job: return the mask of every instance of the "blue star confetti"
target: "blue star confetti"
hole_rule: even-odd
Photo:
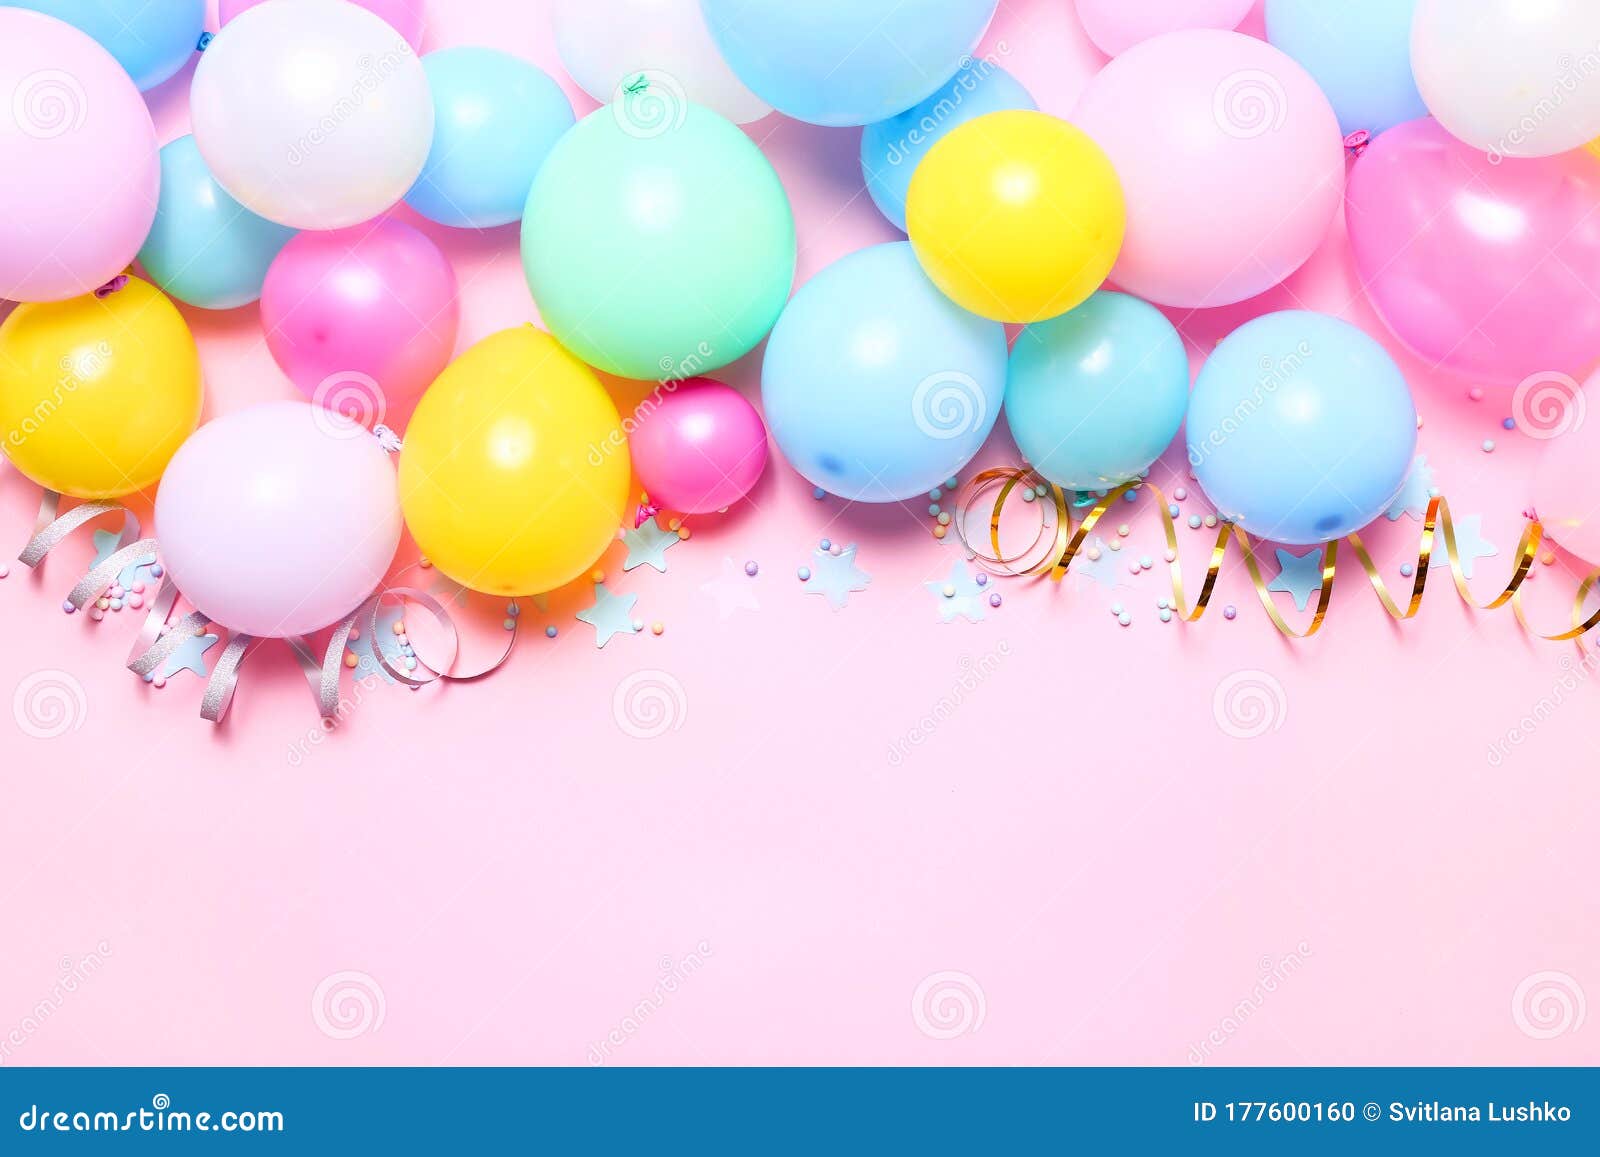
[[[730,556],[724,556],[718,577],[701,585],[701,589],[716,600],[719,620],[726,620],[739,610],[758,611],[761,607],[754,591],[753,577],[740,568]]]
[[[835,610],[841,609],[847,605],[849,593],[865,591],[872,577],[856,565],[857,545],[851,544],[835,555],[830,550],[818,548],[813,555],[810,578],[806,583],[807,593],[824,595]]]
[[[89,568],[91,570],[105,562],[118,548],[120,536],[117,532],[106,530],[94,530],[93,535],[95,554]],[[116,584],[130,589],[135,582],[150,583],[155,581],[150,568],[156,563],[153,551],[149,560],[132,564],[122,570],[117,577]]]
[[[603,583],[595,584],[595,602],[591,607],[579,612],[576,617],[594,628],[596,633],[596,646],[601,649],[615,635],[622,633],[632,635],[638,630],[631,617],[631,610],[638,597],[633,594],[620,595],[610,591]]]
[[[941,622],[949,623],[959,615],[974,623],[983,621],[987,609],[985,601],[987,593],[977,582],[965,562],[958,560],[951,567],[949,577],[945,580],[931,580],[923,583],[924,588],[936,596]]]
[[[207,678],[208,670],[203,655],[219,642],[219,636],[211,633],[190,635],[173,653],[164,664],[161,672],[163,679],[171,679],[179,672],[187,670],[202,679]]]
[[[1085,580],[1090,580],[1112,590],[1127,585],[1124,580],[1125,568],[1118,565],[1119,559],[1118,553],[1110,550],[1105,542],[1098,535],[1086,541],[1084,547],[1074,559],[1069,574],[1078,576],[1077,589],[1082,590]]]
[[[622,537],[627,549],[627,557],[622,567],[625,572],[647,564],[663,574],[668,569],[664,553],[681,540],[675,531],[662,529],[657,519],[651,518],[636,529],[625,530]]]
[[[1298,556],[1287,550],[1280,548],[1275,551],[1281,572],[1268,583],[1268,591],[1287,593],[1293,597],[1297,610],[1304,611],[1313,597],[1319,592],[1322,584],[1322,547],[1313,547],[1304,554]]]
[[[1475,560],[1479,558],[1492,557],[1498,554],[1497,548],[1481,536],[1482,515],[1474,514],[1454,520],[1455,539],[1463,574],[1469,579],[1473,577]],[[1445,549],[1442,532],[1436,534],[1430,562],[1430,568],[1448,564],[1448,553]]]
[[[1385,513],[1388,520],[1395,521],[1406,515],[1420,521],[1424,517],[1436,484],[1435,473],[1427,464],[1425,456],[1418,454],[1402,488]]]
[[[360,637],[347,643],[347,650],[357,657],[357,665],[353,670],[355,677],[362,678],[376,674],[388,683],[395,683],[395,679],[378,659],[374,648],[375,644],[393,667],[404,668],[404,656],[393,626],[404,618],[404,607],[396,605],[385,605],[379,609],[376,637],[371,629],[370,618],[357,624]]]

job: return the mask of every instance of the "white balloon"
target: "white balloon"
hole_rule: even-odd
[[[1425,105],[1446,130],[1464,142],[1497,156],[1539,157],[1569,151],[1600,135],[1600,4],[1594,0],[1419,0],[1412,23],[1411,56],[1414,76]]]
[[[709,108],[736,123],[750,123],[772,111],[740,81],[723,59],[707,28],[699,0],[555,0],[554,27],[558,52],[570,76],[595,100],[611,103],[622,87],[643,78],[654,89],[657,100],[693,102]]]
[[[423,66],[406,40],[379,16],[347,0],[266,0],[229,21],[200,57],[191,88],[192,133],[208,168],[227,192],[255,213],[282,224],[303,229],[333,229],[365,221],[401,200],[421,172],[432,141],[434,111]]]

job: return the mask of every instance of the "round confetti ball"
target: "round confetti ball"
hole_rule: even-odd
[[[553,625],[546,626],[545,633],[548,638],[553,638],[557,637],[558,631],[557,627]]]
[[[515,618],[508,617],[503,620],[502,626],[504,630],[511,631],[516,629],[517,624]]]
[[[1002,602],[1002,597],[999,592],[992,592],[989,597],[989,606],[998,608]]]
[[[1224,607],[1223,613],[1225,619],[1231,621],[1235,619],[1237,615],[1237,610],[1234,605],[1230,604]]]
[[[812,491],[812,496],[814,500],[821,501],[826,497],[826,493],[822,487],[814,487]]]
[[[359,661],[358,657],[352,652],[346,651],[343,658],[344,665],[348,668],[354,668],[358,665]]]
[[[1496,447],[1496,443],[1491,439],[1486,439],[1481,443],[1481,448],[1484,453],[1492,453]]]
[[[941,540],[945,538],[947,534],[947,527],[943,525],[936,525],[933,529],[932,533],[935,538]]]
[[[1131,624],[1131,617],[1128,613],[1123,613],[1118,616],[1118,622],[1120,626],[1126,627]]]
[[[592,582],[599,585],[605,581],[605,572],[600,569],[595,569],[590,576]]]
[[[658,636],[662,635],[664,631],[664,624],[658,621],[651,624],[651,630],[653,635]]]
[[[1188,495],[1185,487],[1179,486],[1174,491],[1174,498],[1181,502],[1186,499]]]
[[[63,612],[69,615],[75,613],[77,609],[70,601],[64,601],[62,605]]]
[[[757,575],[759,568],[756,561],[751,560],[744,563],[744,573],[748,576],[753,577]]]
[[[945,598],[954,598],[956,594],[956,587],[952,584],[947,583],[942,588],[942,593]]]
[[[1507,417],[1502,420],[1502,428],[1509,431],[1515,429],[1515,419],[1511,417]]]

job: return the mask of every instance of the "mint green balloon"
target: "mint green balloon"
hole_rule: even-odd
[[[663,88],[640,90],[587,116],[564,135],[546,157],[531,188],[522,220],[521,247],[526,278],[547,330],[575,355],[603,371],[633,379],[684,379],[725,365],[753,349],[770,330],[786,301],[795,274],[796,244],[792,212],[779,179],[761,152],[737,126],[705,108],[683,102]]]

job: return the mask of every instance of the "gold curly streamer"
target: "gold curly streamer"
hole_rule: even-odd
[[[1127,482],[1102,495],[1074,529],[1071,504],[1062,488],[1022,468],[995,468],[982,471],[968,482],[957,502],[957,534],[972,556],[989,570],[1018,577],[1064,577],[1089,534],[1114,503],[1130,492],[1149,491],[1156,500],[1168,548],[1174,613],[1185,623],[1200,620],[1209,605],[1231,540],[1237,544],[1252,585],[1267,616],[1279,632],[1288,638],[1307,638],[1317,633],[1325,623],[1335,582],[1340,541],[1330,541],[1322,547],[1321,582],[1312,619],[1304,629],[1297,629],[1283,616],[1269,590],[1249,535],[1234,523],[1220,521],[1203,582],[1192,606],[1187,600],[1176,525],[1163,491],[1148,481]],[[1454,524],[1447,501],[1442,496],[1431,498],[1425,515],[1410,596],[1404,607],[1393,597],[1358,532],[1346,537],[1384,610],[1397,622],[1415,617],[1421,605],[1437,538],[1442,538],[1454,585],[1461,599],[1476,610],[1495,610],[1509,603],[1521,627],[1545,641],[1577,640],[1600,623],[1600,608],[1585,616],[1587,598],[1600,582],[1600,567],[1590,572],[1576,589],[1569,628],[1548,634],[1530,625],[1520,595],[1544,537],[1542,523],[1530,517],[1519,540],[1515,570],[1501,593],[1482,603],[1472,593],[1459,555]],[[1000,531],[1005,505],[1016,488],[1025,484],[1029,489],[1048,488],[1055,515],[1053,529],[1044,515],[1033,541],[1019,553],[1007,557],[1001,546]],[[999,488],[988,516],[988,544],[993,554],[980,553],[966,535],[966,519],[984,493]],[[1032,563],[1027,562],[1049,536],[1050,548]]]

